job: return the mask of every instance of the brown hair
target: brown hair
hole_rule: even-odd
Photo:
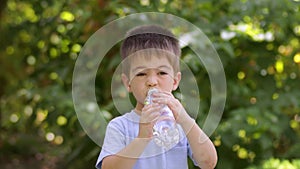
[[[135,53],[141,50],[150,49],[156,49],[165,50],[168,54],[162,56],[170,56],[170,52],[173,56],[172,59],[169,58],[169,60],[172,65],[175,72],[180,70],[179,69],[179,59],[181,54],[181,50],[179,46],[178,40],[175,37],[173,33],[172,33],[168,30],[160,26],[156,25],[145,25],[137,27],[136,27],[130,30],[127,34],[125,39],[122,44],[121,49],[121,56],[123,60],[123,72],[127,75],[129,75],[130,65],[130,64],[127,58]]]

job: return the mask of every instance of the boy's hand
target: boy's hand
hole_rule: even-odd
[[[152,138],[153,134],[153,126],[157,120],[160,115],[159,110],[161,110],[162,106],[160,104],[154,103],[153,104],[145,105],[143,109],[142,110],[140,119],[139,130],[138,138]]]
[[[177,123],[181,125],[185,125],[184,124],[187,120],[191,119],[191,118],[185,110],[184,108],[178,99],[175,98],[171,92],[164,91],[160,91],[156,93],[153,93],[153,103],[161,104],[166,105],[172,110],[174,117]]]

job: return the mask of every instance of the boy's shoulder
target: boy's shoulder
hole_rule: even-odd
[[[111,125],[126,125],[130,123],[139,123],[139,117],[140,119],[139,115],[137,115],[133,110],[131,111],[126,113],[120,116],[118,116],[112,119],[109,123]]]

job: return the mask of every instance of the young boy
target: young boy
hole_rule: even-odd
[[[193,161],[195,165],[203,169],[211,169],[215,167],[217,162],[217,154],[214,146],[211,141],[184,109],[180,101],[173,96],[171,92],[177,89],[181,78],[181,74],[179,68],[179,60],[181,52],[178,41],[171,32],[159,26],[153,25],[147,25],[132,29],[128,34],[121,47],[121,55],[123,59],[123,69],[122,80],[127,90],[132,93],[136,100],[136,105],[134,110],[114,119],[108,124],[103,146],[96,165],[97,168],[106,169],[188,169],[187,157],[189,156]],[[160,114],[158,113],[163,105],[167,105],[172,111],[181,132],[180,141],[173,147],[167,150],[155,145],[152,139],[153,135],[153,126]],[[145,105],[144,103],[147,93],[150,88],[155,88],[160,91],[152,95],[154,98],[152,104]]]

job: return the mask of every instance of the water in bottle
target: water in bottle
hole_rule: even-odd
[[[180,137],[179,135],[179,131],[174,117],[172,112],[168,106],[164,105],[162,109],[160,110],[160,114],[161,114],[156,123],[154,124],[153,129],[153,139],[155,143],[159,146],[166,148],[164,149],[169,149],[176,145],[179,141]],[[148,92],[147,96],[145,100],[145,104],[151,104],[152,102],[152,94],[156,92],[158,92],[158,90],[154,88],[153,88],[148,91]]]

